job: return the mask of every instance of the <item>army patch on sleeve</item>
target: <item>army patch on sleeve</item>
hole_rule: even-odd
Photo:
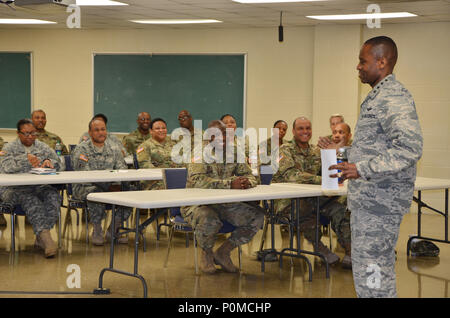
[[[143,151],[144,149],[145,148],[141,147],[137,149],[136,152],[137,154]]]
[[[85,155],[81,154],[80,155],[79,159],[84,160],[82,161],[88,162],[88,159]]]

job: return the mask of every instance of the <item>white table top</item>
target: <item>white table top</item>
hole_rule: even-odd
[[[321,195],[321,191],[303,189],[300,193],[297,188],[289,187],[284,187],[280,185],[275,186],[269,185],[258,185],[257,187],[245,190],[223,189],[207,189],[191,188],[164,190],[139,191],[92,193],[88,195],[87,199],[93,201],[130,207],[134,207],[144,209],[165,208],[203,204],[211,204],[250,201],[291,198],[308,197]]]
[[[98,182],[138,181],[139,180],[162,180],[162,169],[130,169],[128,170],[105,170],[83,171],[63,171],[53,175],[37,175],[29,173],[11,174],[0,174],[0,186],[13,186],[28,185],[51,184],[83,183]]]
[[[275,183],[270,185],[259,185],[255,188],[244,190],[218,189],[203,189],[195,188],[164,190],[138,191],[94,193],[88,195],[87,199],[93,201],[105,203],[145,209],[152,208],[164,208],[203,204],[227,203],[232,202],[278,199],[307,197],[345,195],[347,192],[346,184],[337,190],[322,190],[320,185],[285,183]],[[450,187],[450,180],[444,179],[439,179],[423,178],[419,177],[416,181],[416,190],[442,189]]]
[[[450,188],[450,179],[427,178],[423,177],[417,177],[416,179],[415,186],[415,190],[428,190],[443,189]]]
[[[284,183],[274,183],[271,185],[280,186],[288,186],[302,190],[314,190],[321,191],[323,196],[328,196],[347,195],[347,181],[345,181],[343,185],[336,190],[323,190],[320,185],[306,184]],[[415,182],[415,186],[414,188],[416,191],[421,190],[430,190],[443,189],[450,188],[450,179],[441,179],[433,178],[417,177]]]

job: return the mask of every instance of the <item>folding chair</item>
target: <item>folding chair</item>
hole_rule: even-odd
[[[198,258],[196,237],[195,232],[192,228],[184,219],[181,215],[180,208],[169,208],[170,214],[169,222],[170,230],[167,254],[164,267],[167,267],[168,260],[174,231],[182,232],[186,234],[188,240],[189,233],[193,233],[194,246],[195,250],[194,256],[195,264],[195,273],[198,274]],[[163,169],[163,179],[167,190],[168,189],[178,189],[186,187],[187,175],[187,169],[184,168]],[[235,230],[234,226],[228,222],[223,221],[223,225],[218,234],[226,234]],[[239,270],[241,270],[241,259],[242,251],[241,246],[238,246]]]
[[[11,218],[11,250],[14,254],[15,250],[15,230],[16,232],[15,226],[16,228],[15,216],[26,216],[26,212],[25,211],[22,207],[21,205],[14,205],[4,202],[0,202],[0,213],[6,214],[10,214]],[[58,247],[61,247],[61,217],[59,212],[58,215]]]
[[[73,198],[72,184],[67,184],[66,187],[67,199],[68,203],[66,209],[66,218],[64,223],[64,227],[62,232],[65,237],[68,220],[71,216],[70,212],[73,210],[75,211],[77,216],[77,220],[76,224],[79,225],[79,213],[77,209],[82,209],[82,213],[85,215],[86,229],[86,242],[89,242],[88,223],[88,218],[87,205],[86,201]],[[74,171],[71,161],[71,155],[65,155],[64,158],[66,171]]]
[[[89,243],[89,230],[88,211],[89,211],[86,200],[82,200],[73,198],[72,184],[67,184],[67,196],[68,204],[66,212],[66,220],[64,226],[63,233],[65,234],[66,230],[68,217],[70,217],[70,211],[73,210],[77,213],[77,227],[79,224],[79,214],[77,209],[82,209],[82,213],[84,214],[86,234],[86,243]],[[65,155],[64,158],[66,167],[66,171],[74,171],[71,161],[71,155]],[[112,205],[105,205],[105,210],[112,210]]]
[[[13,254],[15,251],[15,216],[26,216],[25,212],[20,205],[13,205],[8,203],[2,202],[0,202],[0,212],[4,214],[10,214],[11,218],[11,250]]]

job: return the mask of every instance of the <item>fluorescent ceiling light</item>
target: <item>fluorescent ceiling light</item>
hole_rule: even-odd
[[[130,20],[130,21],[135,23],[150,24],[187,24],[208,23],[221,23],[222,21],[211,19],[148,19],[144,20]]]
[[[0,19],[0,24],[56,24],[57,22],[43,20],[33,19]]]
[[[232,0],[232,1],[240,3],[286,3],[299,2],[303,2],[322,1],[326,1],[324,0]]]
[[[81,6],[128,6],[128,4],[110,0],[77,0],[76,3],[76,5]]]
[[[310,16],[306,16],[309,18],[321,20],[348,20],[369,19],[375,19],[380,18],[378,19],[389,18],[396,18],[413,17],[417,16],[417,15],[406,12],[395,12],[391,13],[375,13],[357,14],[335,15],[326,15]]]

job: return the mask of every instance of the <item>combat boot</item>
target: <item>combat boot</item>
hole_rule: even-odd
[[[317,252],[321,253],[325,258],[326,262],[330,265],[334,264],[340,260],[340,258],[326,247],[321,241],[317,242],[319,243],[318,246],[314,246],[314,251]]]
[[[200,267],[201,271],[208,274],[212,274],[216,272],[216,269],[214,263],[214,255],[212,251],[212,249],[202,249],[202,253],[200,263]]]
[[[102,228],[101,223],[97,223],[99,224],[93,224],[93,230],[92,234],[91,239],[93,245],[100,246],[104,245],[103,232]]]
[[[227,239],[216,251],[214,254],[214,260],[215,264],[219,265],[227,272],[234,273],[238,272],[238,269],[232,262],[230,255],[231,251],[236,247],[229,241]]]
[[[345,255],[341,263],[342,268],[347,269],[352,269],[351,249],[351,244],[349,243],[345,244],[344,243],[343,247],[345,251]]]
[[[49,230],[42,230],[39,235],[39,239],[41,244],[40,246],[44,248],[45,257],[48,258],[55,256],[57,252],[57,247],[56,243],[52,240],[51,235]]]
[[[126,236],[122,236],[117,239],[116,240],[117,243],[122,244],[128,244],[128,237]],[[111,223],[106,231],[105,238],[107,242],[110,242],[111,238],[111,233],[110,235],[111,229]],[[121,227],[122,223],[123,222],[116,219],[115,222],[115,229],[114,233],[118,234],[118,229]]]

